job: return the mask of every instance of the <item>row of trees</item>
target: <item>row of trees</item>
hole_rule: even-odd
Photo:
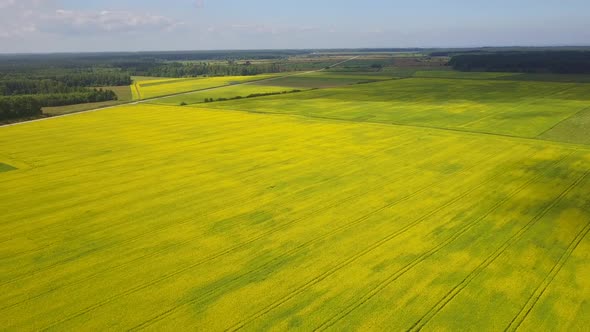
[[[217,76],[246,76],[267,73],[276,73],[286,71],[286,68],[277,63],[259,64],[252,64],[248,63],[240,64],[234,62],[222,63],[217,63],[213,64],[204,62],[202,63],[183,63],[179,62],[167,63],[156,62],[154,63],[139,62],[135,63],[125,63],[119,64],[123,70],[127,71],[133,75],[140,76],[177,77]]]
[[[117,100],[117,95],[112,90],[94,89],[93,90],[89,90],[71,93],[57,94],[47,94],[31,95],[35,99],[44,107],[49,107],[69,105],[85,103],[89,103],[106,101]]]
[[[108,71],[74,72],[73,73],[61,74],[50,76],[48,78],[60,83],[62,83],[70,87],[90,87],[113,86],[126,86],[132,84],[132,80],[130,74],[117,71]]]
[[[590,73],[590,52],[578,51],[539,51],[535,52],[508,52],[484,54],[465,54],[453,56],[449,63],[454,69],[464,71],[481,71],[514,72],[543,73],[558,73],[563,74]]]
[[[277,92],[257,93],[250,94],[244,97],[240,96],[237,96],[229,98],[216,98],[218,99],[210,98],[205,98],[204,101],[206,103],[221,101],[234,100],[246,98],[251,98],[267,96],[284,94],[301,92],[301,90],[295,89],[294,90]],[[180,105],[182,106],[187,105],[184,101]]]
[[[124,86],[132,84],[131,75],[117,72],[85,72],[83,73],[72,73],[52,75],[47,75],[36,77],[32,75],[26,75],[26,77],[11,76],[0,78],[0,95],[42,94],[57,93],[80,92],[85,87],[112,86]]]

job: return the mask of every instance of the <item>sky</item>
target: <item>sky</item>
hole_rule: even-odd
[[[376,0],[99,0],[0,0],[0,53],[92,52],[119,51],[254,49],[365,48],[515,46],[590,46],[590,0],[422,0],[418,1]]]

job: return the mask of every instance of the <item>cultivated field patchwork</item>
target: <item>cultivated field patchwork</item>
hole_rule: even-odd
[[[576,116],[584,116],[581,112],[588,109],[590,102],[590,84],[519,81],[503,81],[468,79],[449,79],[407,78],[360,85],[310,91],[299,94],[240,100],[211,104],[212,108],[301,115],[310,117],[358,122],[362,121],[427,127],[532,138],[538,137],[583,144],[587,142],[588,126],[568,125],[567,119]],[[567,125],[568,135],[543,135],[562,122]]]
[[[277,76],[277,74],[264,74],[266,75],[244,76],[203,77],[199,78],[189,78],[173,79],[167,78],[142,80],[139,78],[131,87],[134,100],[138,100],[147,99],[169,95],[182,93],[238,84],[251,81],[263,80]]]
[[[579,110],[588,99],[584,85],[561,86],[526,83],[410,79],[186,107],[139,104],[0,128],[0,160],[18,168],[0,173],[0,312],[3,330],[197,329],[206,331],[283,329],[322,330],[372,329],[386,330],[452,330],[469,329],[584,330],[590,322],[590,236],[590,147],[516,137],[482,134],[475,131],[532,137]],[[465,131],[433,129],[425,126],[470,129]],[[255,114],[233,109],[281,114]],[[440,105],[442,96],[449,98],[448,104]]]
[[[364,72],[344,72],[316,71],[295,75],[291,75],[271,80],[265,81],[255,82],[254,85],[277,85],[288,86],[298,88],[330,88],[356,84],[374,82],[392,79],[395,77],[386,73]]]

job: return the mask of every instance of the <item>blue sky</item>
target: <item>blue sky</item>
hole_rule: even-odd
[[[590,45],[590,1],[574,0],[511,0],[480,1],[474,0],[421,1],[369,0],[357,1],[337,0],[273,0],[118,0],[83,1],[63,0],[0,0],[0,52],[119,51],[219,49],[290,48],[419,47],[451,47],[533,45]]]

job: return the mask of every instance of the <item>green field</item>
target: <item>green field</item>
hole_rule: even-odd
[[[506,76],[497,77],[499,79],[527,81],[536,81],[559,82],[586,83],[590,83],[590,75],[578,74],[534,74],[523,73],[519,74],[515,74]]]
[[[1,330],[202,330],[206,331],[245,330],[472,330],[585,331],[590,321],[590,148],[588,137],[588,84],[431,78],[409,78],[280,95],[201,104],[188,107],[169,105],[223,93],[227,96],[268,87],[253,84],[233,86],[52,119],[0,128],[0,269]],[[154,81],[143,88],[155,95],[193,88],[196,80]]]
[[[465,72],[449,70],[442,71],[438,70],[419,70],[412,73],[411,77],[430,78],[465,79],[492,80],[525,81],[553,82],[574,83],[590,83],[590,75],[576,74],[552,74],[530,73],[491,72]]]
[[[133,100],[132,91],[130,86],[113,86],[111,87],[104,87],[104,89],[108,89],[114,91],[116,94],[119,101],[129,101]]]
[[[582,109],[582,110],[561,122],[556,124],[548,130],[541,134],[539,138],[550,140],[590,145],[590,107]]]
[[[296,88],[328,88],[337,87],[362,83],[375,82],[377,81],[391,79],[391,76],[374,73],[360,73],[354,72],[348,73],[344,73],[325,71],[320,71],[297,75],[293,75],[268,81],[263,81],[255,83],[257,85],[278,85]]]
[[[352,79],[360,81],[375,81],[391,79],[395,77],[395,76],[388,72],[383,71],[375,72],[340,72],[329,70],[316,72],[306,73],[300,76],[308,78],[317,78],[340,79]]]
[[[253,94],[262,94],[285,93],[293,91],[294,87],[274,86],[260,86],[251,84],[222,87],[217,89],[205,90],[187,94],[171,96],[172,97],[166,97],[152,101],[152,103],[167,105],[180,105],[181,103],[192,104],[203,103],[206,98],[216,100],[222,98],[229,99],[239,97],[247,97]]]
[[[99,102],[78,104],[61,106],[51,107],[43,107],[43,113],[53,116],[86,111],[107,107],[110,107],[127,103],[129,101],[105,101],[103,102]]]
[[[414,73],[413,77],[432,78],[462,79],[481,79],[486,80],[513,76],[516,74],[512,73],[480,72],[465,72],[446,70],[448,71],[436,71],[433,70],[429,71],[418,71]]]
[[[590,99],[590,84],[478,80],[411,78],[322,90],[316,90],[293,95],[286,95],[216,103],[209,106],[214,108],[299,115],[340,120],[376,122],[390,124],[400,124],[534,138],[550,130],[558,123],[566,120],[588,106]],[[585,127],[577,128],[578,133],[570,133],[571,137],[586,137]]]

